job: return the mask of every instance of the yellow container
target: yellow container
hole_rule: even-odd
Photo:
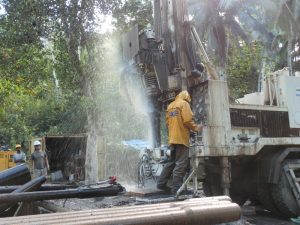
[[[5,170],[12,167],[16,166],[16,165],[13,161],[13,156],[15,153],[15,151],[0,151],[0,171]]]
[[[0,151],[0,171],[7,169],[8,169],[8,154],[4,151]]]
[[[7,156],[8,160],[8,168],[12,168],[12,167],[16,166],[16,165],[13,160],[13,155],[17,152],[13,151],[9,151],[7,152],[8,158]]]

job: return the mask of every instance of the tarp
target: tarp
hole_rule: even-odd
[[[135,149],[140,151],[146,149],[144,148],[149,148],[149,146],[150,146],[148,141],[137,139],[133,139],[131,140],[126,140],[122,141],[122,144],[126,146],[129,146]]]

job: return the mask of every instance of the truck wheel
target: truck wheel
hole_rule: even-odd
[[[281,214],[279,210],[277,208],[274,201],[273,200],[270,187],[270,184],[266,183],[259,183],[257,189],[257,193],[259,201],[263,206],[265,208],[270,211],[271,211],[271,213],[278,216]]]
[[[296,199],[294,196],[293,192],[285,173],[283,169],[282,169],[280,173],[279,181],[277,184],[273,184],[271,187],[271,192],[274,202],[281,213],[282,216],[289,218],[298,217],[300,214],[300,209]],[[299,164],[299,160],[286,160],[283,162],[283,166],[289,163]]]
[[[241,206],[247,201],[249,197],[243,189],[241,183],[238,187],[239,183],[236,183],[232,182],[231,185],[230,192],[230,196],[233,202],[234,202],[240,205]]]

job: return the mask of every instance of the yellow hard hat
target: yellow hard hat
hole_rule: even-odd
[[[16,147],[14,148],[21,148],[21,145],[20,144],[16,144]]]

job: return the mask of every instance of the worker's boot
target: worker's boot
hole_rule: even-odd
[[[172,174],[173,170],[175,166],[174,157],[167,163],[166,163],[158,179],[157,184],[157,188],[165,191],[170,192],[170,188],[167,185],[168,181],[170,178]]]
[[[174,194],[175,195],[180,187],[181,187],[182,183],[182,177],[176,176],[173,175],[173,181],[172,185],[171,194]]]
[[[167,186],[168,181],[171,175],[172,170],[166,168],[166,169],[164,168],[157,182],[157,189],[163,190],[169,193],[171,192],[171,188]]]
[[[165,184],[166,185],[157,185],[157,189],[163,190],[164,191],[168,193],[171,193],[171,188],[169,187]]]

